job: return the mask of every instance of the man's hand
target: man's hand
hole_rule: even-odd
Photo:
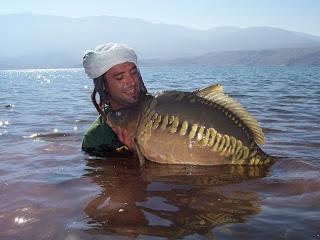
[[[125,145],[133,152],[135,152],[136,151],[135,144],[133,140],[129,135],[126,129],[123,129],[119,127],[117,128],[112,128],[112,129],[117,136],[120,141]]]

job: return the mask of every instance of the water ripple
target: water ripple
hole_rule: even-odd
[[[319,234],[320,144],[320,68],[262,67],[258,68],[248,67],[216,68],[202,67],[146,67],[141,69],[145,84],[150,92],[169,89],[191,91],[219,82],[223,85],[225,93],[239,101],[261,123],[267,141],[262,147],[267,153],[277,157],[276,163],[267,171],[237,167],[228,169],[220,168],[202,172],[193,167],[174,169],[164,166],[147,168],[142,172],[133,167],[137,159],[106,159],[86,157],[80,149],[83,133],[97,115],[89,97],[93,87],[92,81],[86,77],[83,69],[65,69],[0,71],[0,174],[1,178],[0,225],[0,238],[9,239],[59,239],[103,239],[121,236],[138,237],[143,233],[146,238],[166,237],[171,238],[209,238],[213,234],[220,239],[317,239]]]

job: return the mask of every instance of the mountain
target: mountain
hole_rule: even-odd
[[[211,52],[198,57],[188,58],[180,58],[168,60],[155,59],[143,60],[142,63],[143,66],[189,66],[187,65],[224,67],[231,66],[320,66],[320,47],[314,47],[312,48],[294,48],[284,49],[262,50],[253,50],[231,51]]]
[[[77,18],[71,18],[56,16],[25,14],[12,14],[8,15],[0,15],[0,43],[1,47],[0,58],[0,69],[18,68],[72,67],[81,65],[83,52],[105,42],[119,42],[124,43],[134,48],[141,59],[147,59],[158,58],[164,60],[182,58],[194,58],[211,52],[236,51],[254,51],[271,49],[298,48],[311,48],[320,46],[320,37],[276,28],[264,27],[241,28],[233,27],[220,27],[207,30],[197,30],[183,26],[152,23],[141,19],[105,16],[101,16]]]

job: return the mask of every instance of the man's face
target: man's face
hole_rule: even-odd
[[[106,90],[108,95],[111,107],[115,110],[125,107],[129,106],[137,102],[139,97],[140,91],[140,78],[137,67],[134,63],[127,62],[120,64],[114,66],[106,72],[104,78]]]

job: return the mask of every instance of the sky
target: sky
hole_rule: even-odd
[[[263,26],[275,27],[320,36],[320,0],[157,0],[81,0],[1,0],[0,14],[27,13],[51,15],[71,17],[79,17],[105,15],[121,17],[130,17],[142,19],[155,23],[165,23],[169,24],[182,25],[196,29],[208,29],[221,26],[232,26],[246,28],[246,27]]]

